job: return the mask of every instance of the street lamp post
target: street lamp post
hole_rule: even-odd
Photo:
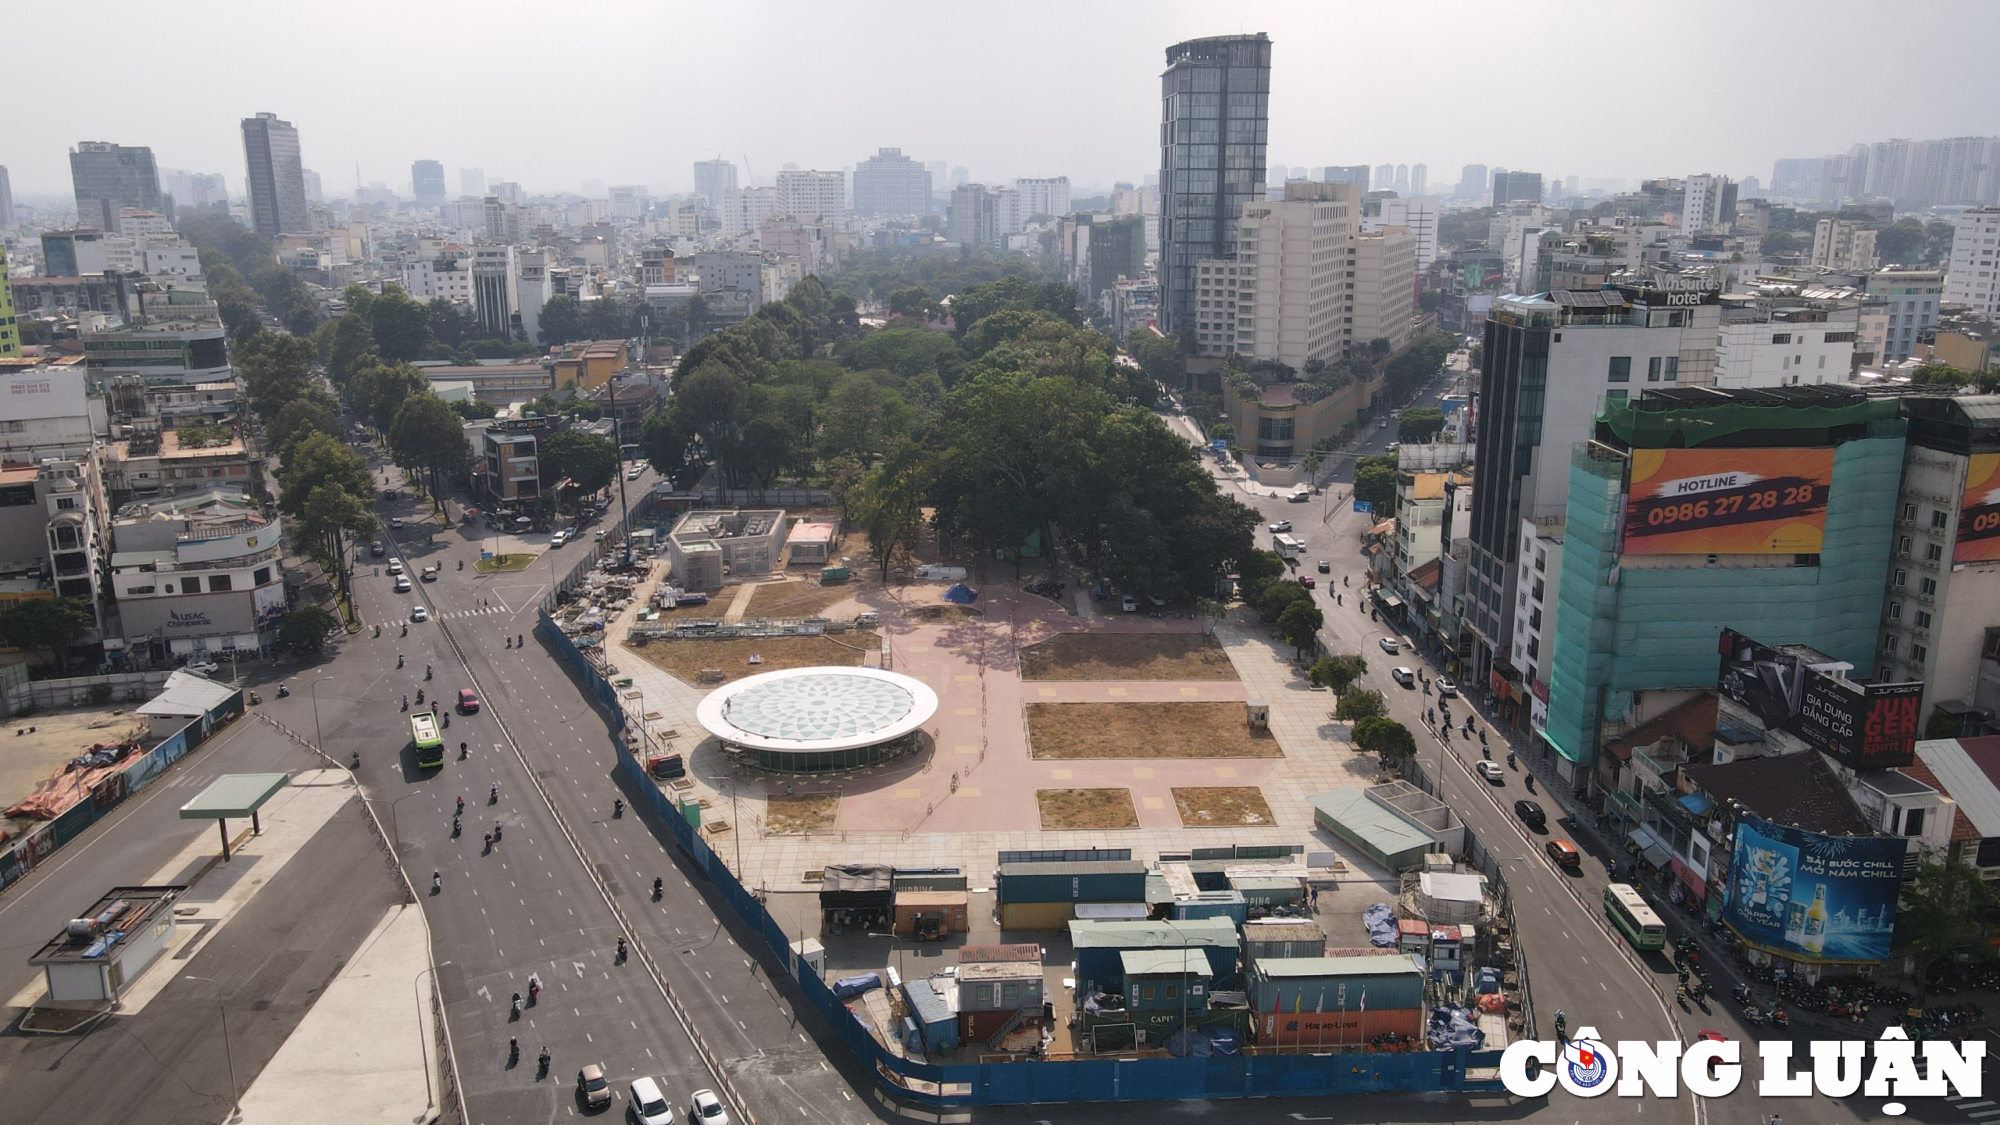
[[[423,790],[415,790],[390,802],[392,817],[392,834],[394,841],[394,849],[397,853],[400,862],[400,838],[399,823],[397,817],[397,807],[402,801],[418,795]]]
[[[218,1005],[219,1020],[221,1025],[230,1080],[232,1101],[230,1119],[233,1120],[241,1116],[239,1087],[233,1063],[233,1053],[226,1018],[226,1010],[224,1006],[219,982],[212,978],[184,974],[184,979],[208,982],[215,987]]]
[[[423,1023],[423,1004],[421,992],[417,990],[417,984],[426,973],[433,973],[439,968],[450,965],[451,961],[447,960],[421,970],[413,979],[413,992],[418,1004],[417,1018],[419,1031],[420,1053],[426,1081],[427,1111],[435,1106],[431,1070],[428,1058],[428,1045]]]

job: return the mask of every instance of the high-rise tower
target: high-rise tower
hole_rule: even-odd
[[[255,231],[267,237],[310,230],[311,222],[307,204],[305,179],[297,129],[267,111],[242,121],[251,214]]]
[[[1175,334],[1193,327],[1194,298],[1200,260],[1233,256],[1241,205],[1262,199],[1265,188],[1271,41],[1265,33],[1196,39],[1176,44],[1166,50],[1167,68],[1162,77],[1163,120],[1161,133],[1160,214],[1160,278],[1163,330]]]

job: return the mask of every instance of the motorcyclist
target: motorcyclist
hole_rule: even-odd
[[[455,815],[462,815],[464,804],[464,800],[462,795],[457,797],[455,804]]]
[[[496,781],[490,785],[489,794],[489,803],[497,803],[498,795],[498,786]]]
[[[466,742],[462,741],[460,747],[460,760],[464,760],[467,756],[468,752],[468,746]],[[461,799],[461,807],[462,805],[462,797]]]
[[[653,897],[657,900],[662,896],[663,890],[663,879],[657,876],[653,885]]]
[[[624,803],[621,798],[614,798],[613,818],[621,816],[624,809]]]
[[[617,950],[616,955],[617,959],[621,961],[625,959],[627,955],[627,944],[625,938],[622,936],[617,939]]]

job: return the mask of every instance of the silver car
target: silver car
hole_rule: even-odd
[[[693,1092],[688,1111],[688,1125],[729,1125],[729,1116],[721,1101],[712,1090],[704,1089]]]
[[[628,1108],[630,1116],[642,1125],[673,1125],[674,1117],[672,1107],[651,1077],[641,1077],[630,1083]]]

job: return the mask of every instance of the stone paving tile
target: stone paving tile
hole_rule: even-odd
[[[920,586],[885,592],[881,604],[892,669],[922,680],[940,694],[940,710],[926,731],[936,751],[922,758],[835,779],[772,779],[735,768],[706,740],[693,716],[703,691],[658,670],[622,645],[635,606],[606,629],[607,651],[620,676],[629,676],[628,714],[652,713],[648,728],[679,732],[673,748],[688,754],[693,794],[724,811],[736,796],[747,884],[796,889],[806,871],[833,862],[860,860],[908,865],[963,866],[975,886],[989,886],[996,854],[1000,849],[1126,847],[1142,860],[1227,840],[1242,844],[1283,843],[1337,851],[1358,867],[1357,858],[1313,826],[1309,795],[1326,789],[1368,786],[1377,780],[1376,761],[1345,742],[1346,726],[1330,721],[1332,694],[1307,686],[1288,649],[1243,609],[1218,622],[1215,630],[1241,681],[1192,684],[1164,682],[1022,684],[1015,657],[1017,649],[1060,631],[1093,627],[1052,602],[994,586],[982,593],[982,615],[913,623],[897,609],[927,604],[934,591]],[[1056,768],[1027,758],[1023,711],[1025,702],[1110,700],[1169,703],[1187,700],[1265,700],[1283,758],[1252,760],[1073,761]],[[1126,787],[1140,815],[1141,828],[1109,832],[1040,832],[1034,789],[1057,787]],[[1201,784],[1257,785],[1273,811],[1276,826],[1218,830],[1181,828],[1170,789]],[[837,830],[806,836],[765,835],[761,829],[765,794],[785,792],[842,792]],[[1187,631],[1188,622],[1115,617],[1098,618],[1095,629]]]

